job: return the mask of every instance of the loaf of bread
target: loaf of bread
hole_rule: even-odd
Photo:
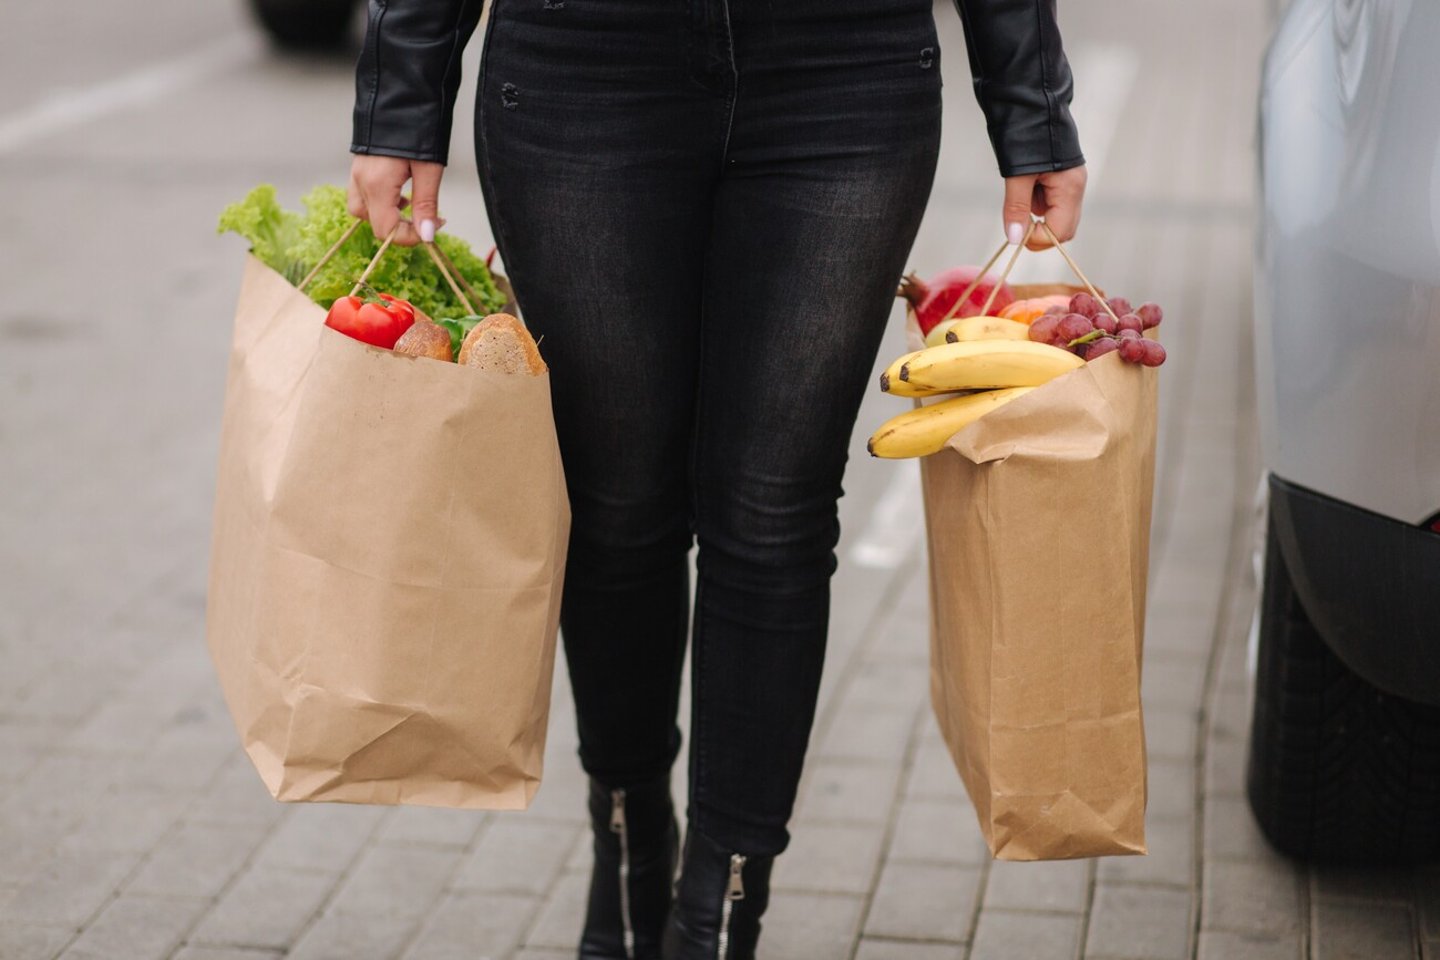
[[[442,327],[432,322],[417,320],[398,340],[393,349],[396,353],[435,359],[448,362],[452,360],[451,334]]]
[[[536,343],[522,323],[511,314],[500,313],[487,316],[468,333],[461,346],[458,363],[462,365],[512,374],[541,375],[549,370],[540,355]]]

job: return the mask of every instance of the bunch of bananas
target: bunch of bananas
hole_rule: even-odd
[[[1001,318],[965,317],[968,327],[951,326],[945,335],[955,338],[900,357],[880,376],[881,390],[902,397],[926,397],[950,393],[962,395],[912,409],[887,421],[869,438],[868,449],[874,457],[895,458],[925,456],[939,451],[954,433],[993,410],[1043,384],[1085,364],[1079,356],[1059,347],[1013,337],[1015,332],[992,322],[1015,323]],[[963,334],[977,334],[973,339],[962,339]],[[980,338],[983,329],[989,337]]]

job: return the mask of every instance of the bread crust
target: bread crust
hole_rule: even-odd
[[[469,332],[462,343],[458,359],[459,365],[537,376],[545,373],[549,370],[541,357],[536,343],[522,323],[515,317],[506,313],[489,314]]]
[[[399,339],[393,348],[396,353],[433,359],[448,362],[452,360],[452,351],[449,331],[432,322],[417,320]]]

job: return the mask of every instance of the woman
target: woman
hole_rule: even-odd
[[[941,127],[941,81],[932,0],[493,0],[480,69],[475,145],[489,219],[528,326],[543,340],[574,519],[560,623],[578,712],[580,759],[590,778],[595,862],[581,958],[753,958],[774,857],[784,850],[823,663],[846,445],[932,184]],[[358,75],[350,211],[404,245],[433,237],[463,47],[481,15],[481,0],[374,0]],[[1072,85],[1050,0],[959,0],[976,88],[1005,183],[1003,218],[1014,241],[1035,212],[1068,240],[1078,221],[1086,174],[1068,106]],[[690,612],[687,553],[698,540],[688,824],[680,880],[668,773],[681,743],[675,716]],[[402,188],[410,181],[414,204],[403,219]]]

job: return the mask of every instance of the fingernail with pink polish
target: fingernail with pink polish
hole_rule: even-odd
[[[1023,241],[1025,231],[1023,225],[1018,222],[1012,222],[1007,225],[1007,241],[1011,244],[1018,245]]]
[[[434,242],[436,231],[436,224],[434,220],[430,219],[423,219],[419,225],[419,234],[422,241],[429,243]]]

